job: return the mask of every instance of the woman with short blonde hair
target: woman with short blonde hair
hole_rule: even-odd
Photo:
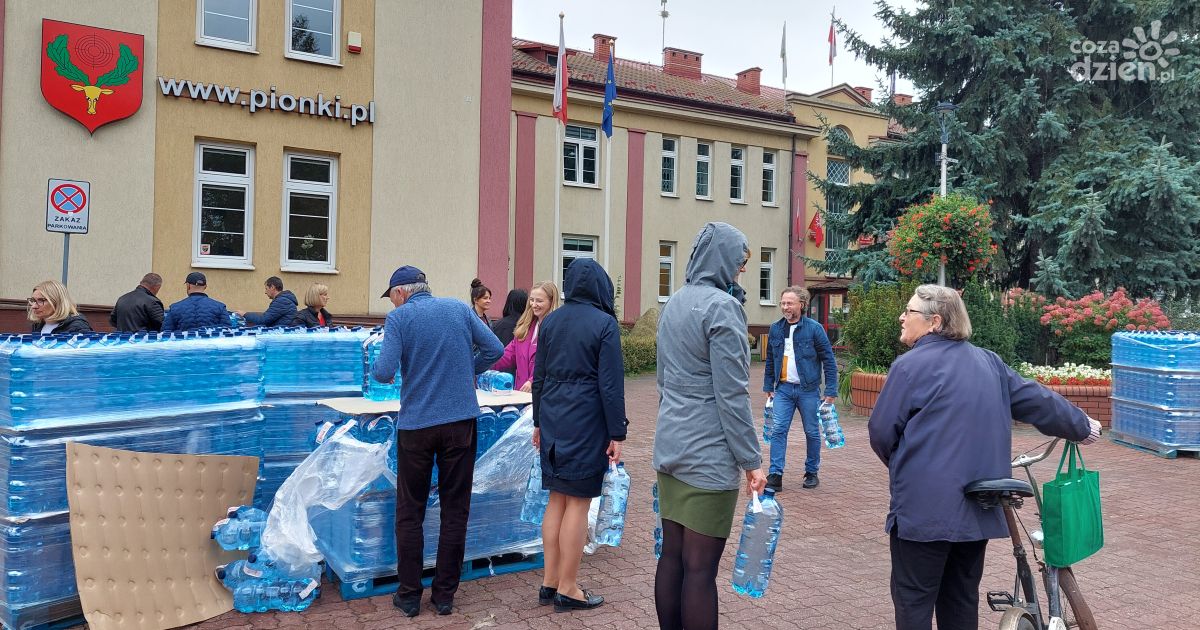
[[[305,294],[305,303],[307,308],[298,310],[292,322],[292,326],[303,326],[309,328],[330,326],[332,317],[325,307],[329,300],[329,287],[321,283],[312,283]]]
[[[41,334],[91,332],[93,329],[88,321],[78,311],[65,286],[56,280],[48,280],[35,285],[32,295],[28,300],[28,318],[32,323],[32,332]]]

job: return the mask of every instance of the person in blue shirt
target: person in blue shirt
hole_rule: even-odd
[[[795,412],[800,411],[806,443],[805,473],[803,487],[809,489],[817,487],[822,445],[818,409],[821,403],[822,367],[824,375],[824,402],[835,403],[838,383],[837,367],[831,344],[823,327],[817,321],[805,316],[810,300],[808,290],[792,285],[781,292],[780,305],[783,317],[770,326],[764,364],[764,391],[773,403],[773,426],[770,443],[770,461],[766,486],[780,492],[785,465],[788,434]]]
[[[207,283],[205,275],[200,272],[192,272],[186,277],[185,284],[187,294],[186,298],[171,305],[164,318],[162,328],[162,332],[184,331],[207,328],[229,328],[229,315],[224,304],[206,295]]]
[[[290,325],[297,313],[298,300],[292,292],[284,289],[283,281],[278,277],[272,276],[267,279],[264,284],[264,294],[272,300],[267,310],[261,313],[257,312],[234,311],[239,315],[245,318],[247,325],[267,327],[284,326]]]
[[[435,573],[431,586],[431,602],[439,615],[450,614],[460,579],[465,550],[477,442],[476,421],[480,409],[475,388],[476,376],[489,368],[503,353],[503,345],[467,304],[457,300],[432,296],[425,274],[414,266],[402,266],[393,273],[384,296],[396,307],[386,317],[382,349],[373,369],[373,378],[382,383],[391,383],[399,369],[403,383],[403,403],[397,417],[397,461],[396,540],[398,563],[398,588],[392,603],[410,618],[420,613],[424,548],[423,525],[434,463],[438,464],[441,525]]]

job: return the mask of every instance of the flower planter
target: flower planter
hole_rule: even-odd
[[[1059,394],[1101,423],[1106,428],[1110,427],[1112,414],[1111,395],[1111,386],[1083,386],[1045,385],[1051,390]],[[856,372],[851,375],[851,395],[852,413],[865,416],[869,416],[875,405],[886,378],[886,374]]]
[[[886,374],[863,372],[859,371],[851,374],[851,383],[850,396],[852,407],[852,413],[865,416],[869,416],[877,400],[886,378]]]

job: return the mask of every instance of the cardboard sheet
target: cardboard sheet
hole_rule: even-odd
[[[252,503],[258,467],[258,457],[142,453],[67,443],[67,483],[70,512],[70,527],[78,589],[84,614],[92,630],[122,629],[155,630],[177,627],[209,619],[232,609],[232,596],[214,576],[215,567],[241,557],[242,553],[224,552],[210,538],[211,526],[224,515],[228,507]]]
[[[394,413],[400,409],[400,401],[375,401],[360,397],[344,397],[318,400],[317,404],[327,406],[341,413],[353,415]],[[515,390],[510,394],[498,394],[481,390],[476,390],[478,400],[481,407],[489,407],[520,406],[532,403],[532,394]]]

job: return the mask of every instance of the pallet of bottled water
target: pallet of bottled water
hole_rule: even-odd
[[[1173,457],[1180,451],[1200,451],[1200,334],[1193,332],[1131,331],[1116,333],[1112,337],[1113,371],[1112,375],[1113,411],[1111,434],[1116,441],[1166,457]]]
[[[262,329],[256,333],[264,347],[263,389],[266,396],[288,396],[296,398],[305,393],[312,394],[309,398],[325,398],[358,394],[363,377],[363,344],[374,331],[370,328],[357,327],[353,328],[282,328]]]

